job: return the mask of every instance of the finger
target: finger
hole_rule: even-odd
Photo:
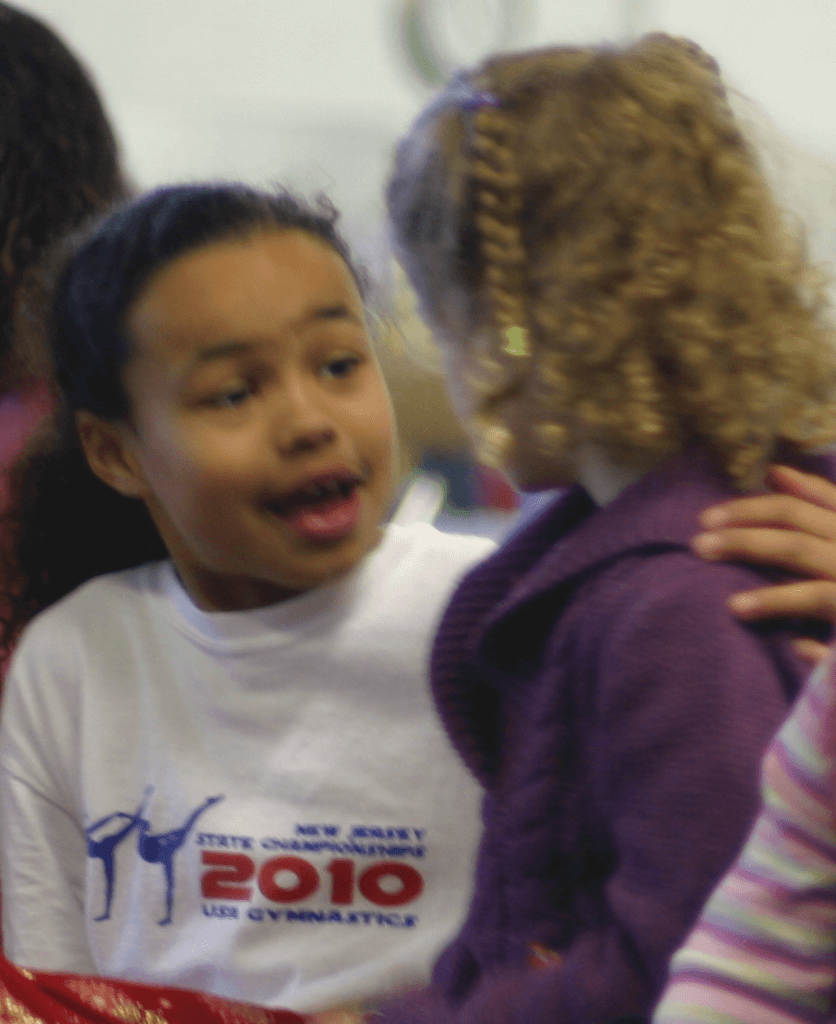
[[[791,642],[791,645],[797,654],[812,666],[816,666],[827,659],[830,653],[830,648],[826,645],[808,638],[799,638]]]
[[[748,621],[774,617],[797,618],[810,618],[836,623],[836,583],[824,581],[802,581],[782,585],[759,588],[735,594],[728,599],[728,607],[737,617]]]
[[[736,560],[781,567],[795,573],[820,579],[836,581],[836,544],[831,540],[823,540],[805,533],[781,529],[757,528],[730,528],[696,535],[691,542],[692,550],[707,561],[723,561]]]
[[[803,472],[791,467],[779,465],[769,466],[768,476],[771,484],[785,493],[793,495],[814,503],[828,510],[836,512],[836,484],[818,475]]]
[[[723,529],[727,527],[765,527],[790,531],[799,531],[827,541],[836,541],[836,513],[803,498],[787,494],[769,494],[737,499],[706,509],[700,517],[701,524],[709,530]]]

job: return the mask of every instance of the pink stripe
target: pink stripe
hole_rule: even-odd
[[[725,1014],[744,1024],[812,1024],[821,1020],[821,1014],[813,1010],[804,1010],[782,1001],[773,1001],[764,997],[763,993],[748,990],[745,986],[736,986],[712,975],[689,971],[677,975],[665,994],[657,1024],[666,1020],[679,1022],[706,1020],[710,1011]],[[665,1006],[669,1002],[676,1005],[677,1011],[666,1011]],[[691,1013],[686,1012],[691,1005],[696,1009]]]
[[[731,965],[745,955],[747,959],[756,958],[774,972],[780,971],[792,980],[793,986],[810,987],[812,971],[833,977],[832,966],[828,958],[793,954],[785,947],[772,944],[747,935],[740,935],[726,930],[721,923],[703,921],[689,938],[687,950],[728,959]]]
[[[792,759],[792,753],[778,737],[774,740],[767,753],[764,764],[764,783],[781,795],[780,778],[773,780],[769,768],[769,758],[773,758],[778,764],[781,770],[795,786],[818,804],[824,804],[830,807],[833,797],[833,788],[825,782],[819,783],[815,777],[811,776],[808,769],[803,768]]]

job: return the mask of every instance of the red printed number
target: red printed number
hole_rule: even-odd
[[[334,859],[324,869],[331,877],[331,903],[337,905],[351,905],[354,901],[356,887],[366,900],[376,905],[389,907],[402,906],[416,899],[424,889],[423,878],[417,870],[409,865],[393,861],[378,862],[365,869],[355,884],[355,863],[348,859]],[[306,860],[292,855],[268,859],[258,871],[257,884],[262,894],[272,901],[280,903],[298,902],[311,896],[320,886],[318,870]],[[256,873],[256,864],[245,854],[202,851],[202,862],[214,868],[203,873],[201,886],[203,898],[225,900],[251,900],[253,887],[241,884],[250,881]]]
[[[283,856],[268,860],[261,867],[258,878],[260,890],[267,898],[276,902],[288,903],[302,900],[313,894],[319,886],[319,877],[315,867],[303,859],[293,856]],[[287,888],[276,881],[276,876],[281,873],[288,873],[295,876],[296,882]]]
[[[397,862],[382,862],[368,868],[360,877],[358,887],[362,895],[372,903],[382,906],[399,906],[410,902],[419,896],[423,889],[423,880],[420,874],[411,866]],[[382,880],[391,877],[395,878],[400,884],[400,888],[392,893],[381,887]]]
[[[249,881],[255,873],[255,866],[252,860],[244,854],[202,851],[202,863],[216,866],[216,869],[205,872],[202,877],[201,888],[203,897],[207,899],[230,900],[250,900],[252,893],[251,887],[238,884]]]
[[[347,859],[335,859],[328,864],[325,870],[329,872],[332,876],[331,903],[337,905],[349,905],[353,903],[354,893],[354,862]]]

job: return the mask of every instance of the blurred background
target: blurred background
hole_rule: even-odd
[[[85,62],[98,83],[118,133],[129,172],[139,189],[174,180],[217,177],[293,185],[308,194],[325,190],[343,212],[343,227],[359,256],[375,276],[396,315],[381,331],[381,354],[392,388],[401,427],[405,481],[419,468],[444,482],[442,522],[499,534],[512,520],[518,499],[503,482],[471,465],[462,435],[446,405],[428,339],[393,268],[387,247],[381,195],[392,144],[432,91],[454,68],[472,63],[493,50],[567,43],[623,41],[655,29],[691,37],[718,60],[728,83],[746,97],[741,103],[784,201],[806,223],[813,248],[823,262],[833,263],[836,237],[836,0],[234,0],[27,0],[17,4],[51,23]],[[413,494],[414,514],[425,514],[443,495],[426,490]]]

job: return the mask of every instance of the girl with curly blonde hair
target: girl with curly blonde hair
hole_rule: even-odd
[[[545,50],[494,59],[471,76],[461,76],[423,116],[401,146],[388,197],[398,248],[431,323],[466,356],[475,432],[492,461],[512,465],[518,448],[530,449],[509,422],[516,396],[525,394],[528,411],[538,419],[532,442],[542,457],[562,462],[586,442],[618,454],[617,464],[649,465],[695,441],[710,449],[718,466],[741,488],[756,485],[777,446],[807,447],[833,440],[836,369],[831,331],[823,322],[824,297],[794,233],[786,228],[756,161],[734,120],[713,60],[692,44],[656,35],[623,52],[588,49]],[[508,342],[508,330],[525,342]]]
[[[734,122],[715,63],[692,43],[653,35],[627,48],[564,48],[496,57],[457,78],[421,116],[399,147],[388,196],[397,250],[443,350],[451,391],[480,452],[527,491],[574,485],[462,582],[441,624],[432,665],[435,699],[455,746],[486,790],[485,828],[469,920],[437,965],[433,990],[380,1007],[376,1022],[591,1024],[647,1017],[663,985],[668,960],[741,842],[758,807],[758,762],[804,676],[785,622],[755,629],[731,618],[727,596],[764,580],[754,566],[705,564],[688,547],[700,511],[759,482],[775,454],[816,465],[803,451],[836,438],[836,357],[819,284],[774,204],[752,152]]]

